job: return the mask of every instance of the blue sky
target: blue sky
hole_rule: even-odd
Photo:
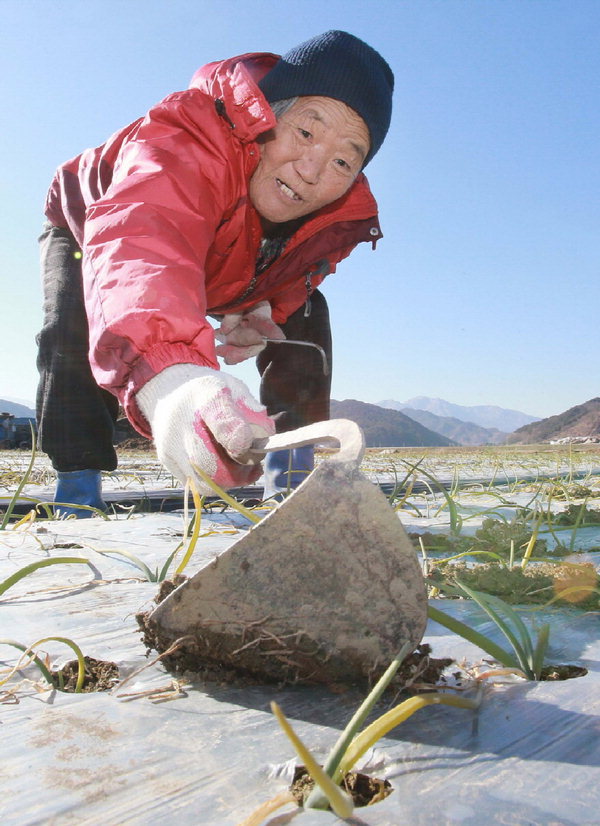
[[[56,166],[88,146],[96,145],[168,93],[186,87],[195,69],[204,63],[248,51],[282,51],[324,30],[341,27],[363,38],[385,55],[396,76],[393,120],[388,139],[366,171],[379,204],[384,237],[374,253],[364,244],[325,283],[334,329],[333,397],[375,402],[427,394],[465,405],[494,404],[541,416],[553,415],[598,395],[600,125],[600,2],[589,0],[307,0],[292,3],[238,0],[1,0],[0,68],[2,81],[0,268],[2,291],[0,314],[4,356],[0,368],[0,396],[33,400],[37,381],[34,337],[42,321],[37,248],[44,196]],[[254,366],[246,365],[233,371],[257,391]]]

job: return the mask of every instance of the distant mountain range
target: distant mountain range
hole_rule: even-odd
[[[521,427],[508,436],[508,444],[533,444],[537,443],[563,440],[568,441],[575,439],[582,440],[588,439],[600,442],[600,398],[596,397],[582,404],[574,406],[563,413],[540,420]]]
[[[485,428],[471,422],[463,421],[454,417],[443,417],[424,410],[413,409],[408,407],[401,411],[430,430],[445,436],[458,444],[467,445],[505,444],[508,434],[495,428]]]
[[[478,425],[483,428],[497,430],[509,433],[540,418],[515,410],[502,408],[497,406],[465,406],[454,404],[443,399],[419,396],[403,402],[390,399],[378,402],[379,406],[390,409],[401,410],[408,408],[419,411],[425,411],[443,418],[452,418]]]
[[[427,397],[417,397],[404,403],[388,400],[380,403],[384,409],[395,409],[416,420],[429,429],[463,445],[494,444],[530,444],[566,441],[600,441],[600,396],[579,405],[575,406],[560,414],[542,419],[518,411],[491,406],[467,407],[456,405],[441,399],[431,399]],[[504,427],[484,426],[484,422],[495,422]],[[507,429],[519,421],[523,422],[510,433]],[[432,412],[431,408],[446,414],[453,413],[454,415],[442,415]],[[416,408],[417,403],[423,407]],[[472,421],[466,420],[469,415]]]
[[[331,418],[346,418],[356,422],[364,432],[367,447],[428,446],[447,446],[457,444],[450,439],[423,426],[402,412],[355,400],[350,399],[342,401],[331,400]]]
[[[558,415],[540,419],[518,411],[492,406],[469,407],[453,404],[444,400],[425,397],[417,397],[406,402],[387,400],[375,405],[356,400],[331,401],[331,414],[333,418],[343,417],[356,421],[365,433],[367,446],[437,446],[503,444],[531,444],[575,439],[600,441],[600,397],[593,398]],[[36,418],[32,407],[7,399],[0,399],[0,413],[7,412],[19,418]],[[516,422],[522,422],[512,432],[507,429]],[[503,426],[488,424],[493,421]]]
[[[35,418],[35,411],[31,408],[23,404],[5,399],[0,399],[0,413],[8,413],[20,418]]]

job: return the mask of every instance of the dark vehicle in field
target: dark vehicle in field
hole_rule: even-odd
[[[17,417],[13,414],[4,412],[0,413],[0,448],[20,448],[27,449],[32,447],[32,428],[34,433],[36,432],[36,424],[35,419],[27,417]]]

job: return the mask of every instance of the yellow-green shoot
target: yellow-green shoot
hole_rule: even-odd
[[[85,678],[85,661],[83,653],[77,644],[72,640],[68,638],[56,636],[49,636],[39,640],[28,646],[14,640],[4,638],[0,639],[0,645],[8,645],[22,651],[24,655],[18,663],[10,670],[8,675],[0,681],[0,686],[6,683],[23,664],[23,659],[27,657],[37,666],[45,680],[54,688],[59,690],[63,690],[59,679],[55,678],[44,663],[35,653],[35,649],[39,646],[50,641],[55,641],[63,643],[72,649],[78,661],[78,675],[75,689],[75,693],[79,693],[82,691]]]
[[[11,518],[12,514],[23,488],[28,480],[34,465],[36,453],[35,442],[35,436],[33,428],[30,422],[30,426],[32,437],[32,449],[29,464],[16,489],[10,501],[7,509],[0,524],[0,530],[5,530]]]
[[[217,496],[250,521],[255,524],[261,521],[260,517],[254,513],[232,497],[224,490],[207,474],[199,467],[193,464],[194,471],[202,481],[214,491]]]
[[[436,693],[410,698],[379,717],[362,731],[360,730],[374,706],[390,683],[399,666],[412,647],[406,643],[365,699],[351,719],[331,751],[322,768],[317,764],[316,760],[303,743],[298,748],[299,738],[276,704],[272,704],[274,713],[315,783],[315,787],[306,800],[305,808],[331,809],[340,817],[348,817],[349,804],[346,796],[339,796],[339,787],[345,776],[369,748],[417,710],[427,705],[442,704],[474,709],[479,706],[480,700],[440,693]]]

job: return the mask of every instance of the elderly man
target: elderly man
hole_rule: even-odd
[[[281,57],[269,53],[249,54],[206,65],[195,74],[188,90],[174,93],[97,148],[87,150],[58,169],[45,202],[47,222],[41,239],[45,318],[39,341],[38,421],[41,444],[58,472],[56,502],[103,507],[99,472],[117,467],[111,436],[119,402],[138,432],[154,439],[160,460],[181,481],[194,476],[198,466],[225,488],[257,481],[262,466],[242,463],[254,439],[329,417],[329,381],[316,348],[271,343],[286,338],[317,344],[332,356],[327,306],[318,286],[361,241],[376,242],[381,235],[375,202],[362,170],[380,148],[390,123],[393,75],[386,61],[366,43],[344,31],[328,31],[300,45]],[[262,404],[255,400],[242,382],[218,368],[217,354],[229,365],[258,355]],[[264,472],[275,490],[288,463],[287,455],[270,454]],[[312,467],[310,448],[294,452],[292,467],[297,473]],[[62,507],[62,514],[86,515],[89,511]],[[215,339],[211,317],[220,322]]]

